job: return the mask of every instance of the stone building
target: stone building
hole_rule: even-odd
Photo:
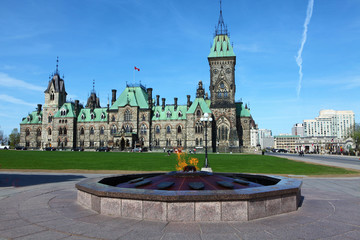
[[[127,84],[125,89],[117,98],[117,91],[113,89],[111,102],[105,107],[100,107],[100,100],[93,89],[85,106],[80,105],[78,100],[71,102],[66,101],[65,81],[60,76],[57,65],[56,70],[45,91],[45,103],[43,107],[39,104],[37,110],[25,117],[20,124],[20,144],[32,148],[43,148],[47,147],[64,148],[80,147],[90,149],[107,146],[120,150],[127,150],[137,147],[146,147],[152,150],[158,150],[181,147],[187,149],[203,149],[205,142],[205,131],[207,131],[208,147],[214,151],[231,151],[235,152],[244,151],[250,147],[250,129],[258,128],[250,113],[250,109],[240,101],[235,102],[235,70],[236,58],[220,9],[220,15],[213,42],[208,59],[210,70],[209,98],[201,81],[198,83],[195,100],[191,101],[191,96],[187,95],[187,105],[179,105],[176,96],[173,103],[167,103],[165,98],[160,99],[159,94],[153,99],[153,88],[147,88],[140,84],[134,85]],[[206,112],[212,117],[213,121],[208,123],[206,128],[201,119]]]

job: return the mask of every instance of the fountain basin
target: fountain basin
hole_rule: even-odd
[[[205,221],[209,222],[228,221],[246,221],[289,212],[296,211],[300,202],[302,181],[279,176],[271,176],[233,173],[212,173],[196,172],[196,174],[171,172],[165,173],[137,174],[88,179],[76,184],[78,191],[78,202],[85,207],[93,210],[101,214],[118,216],[139,219],[167,221]],[[205,184],[201,191],[191,189],[191,183],[199,183],[199,181]],[[143,185],[135,185],[144,180],[148,182]],[[180,184],[189,186],[185,191]]]

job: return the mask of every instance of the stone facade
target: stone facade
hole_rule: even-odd
[[[187,95],[187,105],[178,105],[176,97],[173,104],[166,104],[166,99],[162,97],[162,104],[158,94],[155,100],[152,95],[153,88],[146,88],[140,84],[136,85],[127,85],[124,91],[117,98],[116,90],[112,90],[112,101],[105,107],[100,107],[100,100],[93,89],[85,107],[77,102],[66,102],[65,81],[61,79],[57,68],[45,91],[45,103],[43,109],[38,104],[38,109],[23,119],[20,125],[20,144],[32,148],[44,148],[48,147],[63,148],[72,148],[79,147],[87,149],[94,149],[107,146],[120,150],[128,150],[138,147],[146,147],[152,150],[160,150],[180,147],[185,149],[201,151],[205,145],[205,136],[207,132],[207,144],[210,150],[239,152],[251,148],[250,129],[257,127],[250,113],[250,109],[241,102],[235,102],[235,71],[236,57],[231,46],[227,31],[216,31],[213,44],[208,59],[210,70],[210,98],[204,89],[201,80],[197,85],[196,98],[192,102],[190,95]],[[214,121],[206,122],[200,121],[206,112]],[[219,20],[219,25],[224,23]]]

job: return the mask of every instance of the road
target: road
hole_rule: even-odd
[[[305,154],[305,155],[301,157],[297,154],[283,153],[266,153],[267,155],[271,155],[281,157],[308,162],[316,163],[321,164],[332,166],[347,168],[353,169],[360,170],[360,157],[352,156],[330,155],[309,154]]]

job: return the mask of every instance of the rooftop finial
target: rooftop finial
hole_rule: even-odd
[[[55,74],[59,74],[58,68],[59,58],[57,55],[56,66],[56,70]]]
[[[92,92],[95,92],[95,79],[93,79],[93,88]]]
[[[220,14],[217,27],[215,29],[215,33],[216,37],[218,35],[229,35],[227,28],[227,27],[224,22],[222,14],[222,0],[220,0]]]

